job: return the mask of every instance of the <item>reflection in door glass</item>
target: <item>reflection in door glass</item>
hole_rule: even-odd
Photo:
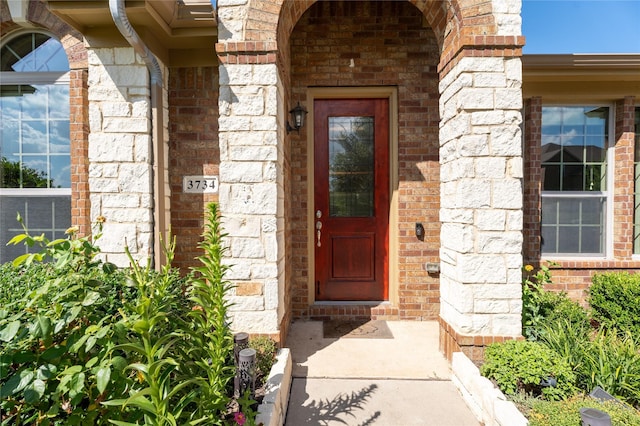
[[[329,215],[335,217],[373,217],[374,183],[374,117],[329,117]]]

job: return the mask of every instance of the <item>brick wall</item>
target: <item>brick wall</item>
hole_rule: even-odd
[[[71,182],[72,188],[71,209],[72,223],[80,228],[80,234],[87,235],[91,233],[91,207],[89,193],[89,185],[88,181],[89,175],[88,146],[89,123],[88,80],[88,73],[86,69],[70,71],[70,88],[69,92],[70,114],[71,164]]]
[[[553,283],[546,287],[551,290],[564,291],[573,299],[584,302],[593,274],[609,271],[624,271],[639,272],[640,262],[632,257],[634,194],[633,162],[634,158],[634,116],[635,100],[632,96],[616,100],[614,107],[615,120],[609,125],[614,126],[614,159],[615,163],[612,192],[608,202],[613,202],[613,251],[609,259],[595,259],[581,258],[558,260],[550,256],[542,256],[540,252],[540,207],[541,185],[541,164],[540,153],[543,98],[536,97],[525,101],[525,219],[524,262],[535,265],[552,261],[557,264],[551,266]]]
[[[194,194],[182,192],[182,177],[186,175],[218,175],[219,156],[218,131],[218,67],[197,67],[195,68],[171,68],[169,74],[169,177],[171,189],[171,229],[177,240],[174,266],[186,269],[199,263],[193,260],[202,253],[197,246],[201,239],[204,227],[204,214],[207,203],[217,201],[217,194]]]
[[[398,220],[399,250],[399,305],[393,308],[343,307],[334,309],[325,307],[307,311],[307,287],[308,271],[306,218],[307,210],[307,146],[303,135],[291,137],[292,240],[294,276],[292,298],[294,316],[325,316],[332,315],[397,317],[403,319],[436,319],[439,311],[438,278],[426,274],[424,262],[438,262],[440,225],[438,217],[439,201],[438,128],[438,46],[433,31],[422,24],[422,15],[413,5],[403,2],[321,2],[313,5],[300,20],[291,35],[291,77],[293,98],[290,103],[300,102],[306,104],[306,88],[312,86],[397,86],[399,99],[398,190],[399,214]],[[419,241],[414,234],[415,222],[422,222],[426,229],[425,241]]]

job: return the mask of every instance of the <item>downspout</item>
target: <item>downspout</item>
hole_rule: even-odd
[[[153,259],[156,269],[166,263],[166,257],[161,246],[161,238],[168,243],[167,226],[167,219],[165,213],[165,187],[164,183],[165,163],[163,107],[162,103],[163,95],[163,75],[158,61],[133,28],[128,19],[125,9],[125,0],[109,0],[109,6],[112,18],[120,33],[141,57],[149,70],[150,82],[151,124],[152,132],[150,146],[150,156],[152,163],[152,185],[153,212],[152,235]]]

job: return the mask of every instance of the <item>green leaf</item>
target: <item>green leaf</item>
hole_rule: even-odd
[[[0,334],[0,340],[6,342],[10,342],[16,335],[20,328],[21,322],[18,320],[11,322],[4,327]]]
[[[68,324],[75,320],[80,313],[82,309],[82,307],[80,306],[74,306],[70,311],[70,313],[66,320]]]
[[[110,262],[104,262],[102,266],[103,272],[107,273],[108,274],[115,272],[117,270],[117,266],[114,264]]]
[[[16,245],[23,241],[24,239],[30,237],[26,234],[20,234],[15,236],[6,244],[9,245]]]
[[[69,347],[69,351],[73,353],[76,353],[85,343],[90,336],[88,335],[83,335],[75,342]]]
[[[86,295],[82,303],[83,306],[89,306],[93,305],[96,301],[98,301],[100,297],[100,293],[95,291],[91,291],[86,294]]]
[[[6,377],[8,376],[12,362],[12,357],[8,354],[1,354],[0,357],[0,382],[3,382]]]
[[[70,387],[69,392],[70,397],[73,398],[83,392],[85,384],[85,374],[81,372],[79,374],[72,376],[70,383]]]
[[[54,327],[54,334],[56,334],[60,332],[65,326],[66,325],[66,321],[63,319],[59,319],[56,323]]]
[[[15,258],[12,263],[14,267],[17,267],[23,264],[28,259],[32,257],[32,254],[24,254]]]
[[[90,368],[97,364],[97,363],[99,360],[97,356],[93,356],[85,365],[85,368]]]
[[[24,393],[25,401],[30,404],[34,404],[40,400],[44,394],[46,386],[44,381],[40,380],[41,379],[36,379],[24,389]]]
[[[67,367],[64,371],[63,371],[59,374],[64,375],[71,375],[76,374],[82,371],[83,369],[84,368],[80,365],[75,365]]]
[[[37,369],[36,374],[36,378],[40,380],[46,380],[50,379],[55,376],[56,370],[57,372],[57,368],[55,365],[51,364],[45,364],[47,365],[42,365]]]
[[[42,336],[45,337],[49,336],[51,332],[51,320],[46,316],[42,315],[38,315],[37,319],[41,333]]]
[[[11,395],[23,390],[26,386],[30,384],[34,376],[34,372],[29,370],[23,370],[18,373],[13,375],[0,389],[0,395]]]
[[[57,239],[52,241],[47,244],[48,247],[54,246],[58,244],[68,243],[68,240],[66,239]]]
[[[100,393],[103,393],[109,383],[111,374],[111,369],[107,366],[100,368],[96,374],[96,378],[97,388]]]
[[[96,337],[99,338],[103,338],[111,329],[110,325],[105,325],[96,333]]]
[[[65,353],[66,353],[67,349],[65,346],[53,346],[44,351],[41,355],[41,359],[45,360],[46,361],[52,361],[59,358]]]
[[[89,336],[89,338],[87,340],[85,347],[85,351],[88,352],[94,347],[97,340],[96,336]]]
[[[135,322],[132,327],[135,332],[139,333],[143,333],[148,331],[150,326],[148,321],[146,320],[141,319],[136,321]]]
[[[109,420],[109,422],[115,425],[120,426],[140,426],[136,423],[133,423],[121,421],[113,420]]]

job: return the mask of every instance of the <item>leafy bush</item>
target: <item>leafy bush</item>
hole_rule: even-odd
[[[623,272],[595,274],[592,279],[592,284],[589,290],[588,301],[592,309],[592,317],[603,326],[610,329],[615,329],[630,333],[635,336],[640,336],[640,275]]]
[[[262,384],[267,378],[274,363],[277,350],[276,342],[268,336],[258,336],[250,338],[248,346],[256,350],[256,358],[257,376]]]
[[[11,240],[13,244],[23,242],[31,247],[41,247],[40,252],[27,254],[17,258],[13,265],[3,265],[3,272],[7,272],[10,282],[3,282],[2,297],[3,307],[0,313],[0,338],[3,342],[0,352],[0,410],[6,414],[2,424],[104,424],[103,416],[108,417],[109,408],[99,405],[116,388],[107,385],[117,378],[127,381],[114,366],[118,365],[118,359],[109,355],[114,333],[115,316],[123,309],[123,293],[117,284],[122,277],[111,264],[105,264],[93,259],[99,251],[88,238],[75,238],[75,228],[70,228],[68,239],[49,241],[43,236],[32,237],[27,231]],[[51,262],[44,264],[37,263],[45,260]]]
[[[541,395],[550,400],[563,399],[574,394],[576,377],[570,367],[564,359],[554,351],[539,342],[510,340],[503,343],[494,343],[485,348],[485,361],[481,368],[482,375],[494,381],[503,393],[513,395],[521,391],[527,394],[536,395]],[[556,381],[556,386],[545,386],[545,382],[551,382]]]
[[[547,401],[538,399],[532,402],[532,406],[528,413],[529,426],[546,426],[550,425],[559,426],[576,426],[581,424],[581,420],[579,412],[580,408],[594,408],[606,412],[611,416],[612,426],[640,426],[640,412],[615,402],[604,402],[588,397],[578,396],[562,401]]]
[[[205,253],[199,259],[203,265],[185,280],[170,265],[173,255],[173,242],[166,249],[168,264],[159,272],[136,264],[131,258],[131,268],[122,270],[96,259],[99,248],[94,244],[100,233],[90,237],[77,238],[74,229],[70,228],[68,238],[49,242],[44,236],[34,237],[26,231],[11,242],[41,247],[40,251],[21,256],[11,265],[2,265],[0,281],[0,410],[3,414],[1,425],[37,424],[42,425],[165,425],[226,424],[230,399],[229,385],[234,375],[232,336],[227,323],[227,303],[224,296],[231,286],[223,277],[227,267],[222,264],[223,249],[216,206],[211,204],[202,247]],[[252,403],[245,398],[238,402],[248,423],[255,417],[249,409]]]
[[[523,329],[523,335],[529,340],[538,340],[547,327],[561,320],[568,320],[573,326],[580,328],[588,326],[589,322],[587,311],[576,302],[568,298],[566,293],[553,292],[544,290],[544,285],[552,282],[551,272],[548,266],[541,266],[537,272],[533,273],[534,269],[531,265],[525,265],[524,270],[523,281],[523,313],[522,317]]]

